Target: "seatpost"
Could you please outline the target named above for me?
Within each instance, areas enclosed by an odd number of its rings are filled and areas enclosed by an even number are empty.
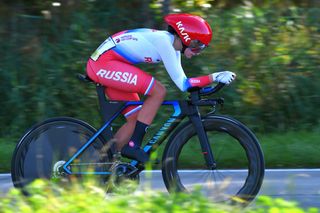
[[[98,97],[99,103],[100,112],[102,117],[102,119],[104,123],[108,121],[107,103],[104,90],[105,90],[105,87],[99,84],[96,84],[96,89]],[[105,142],[109,141],[113,136],[113,134],[111,126],[107,128],[102,132],[102,134],[106,140]],[[114,148],[113,146],[112,148]]]
[[[107,122],[108,120],[107,103],[107,101],[105,95],[105,87],[99,84],[96,84],[96,89],[98,97],[100,110],[102,117],[104,122]]]

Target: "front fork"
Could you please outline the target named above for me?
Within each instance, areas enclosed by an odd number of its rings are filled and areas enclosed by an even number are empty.
[[[213,152],[212,152],[208,138],[208,137],[204,128],[201,117],[199,113],[197,113],[190,116],[190,119],[194,126],[196,130],[198,136],[202,151],[202,153],[206,162],[207,167],[212,170],[216,169],[216,162],[214,158]]]

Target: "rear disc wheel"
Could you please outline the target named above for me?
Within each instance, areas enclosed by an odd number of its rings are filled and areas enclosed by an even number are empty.
[[[62,117],[58,118],[49,119],[33,127],[22,137],[15,150],[13,155],[11,172],[14,186],[19,188],[23,188],[30,183],[37,179],[59,180],[63,179],[68,180],[73,176],[80,180],[84,177],[81,173],[88,171],[105,171],[110,165],[101,164],[100,154],[99,150],[104,146],[104,139],[100,136],[77,158],[72,162],[69,168],[77,175],[68,176],[63,169],[64,163],[70,159],[96,132],[96,130],[88,124],[80,120],[66,117]],[[111,162],[111,152],[109,155],[105,155],[103,162]]]

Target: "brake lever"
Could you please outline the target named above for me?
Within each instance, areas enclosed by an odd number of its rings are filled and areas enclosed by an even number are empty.
[[[216,110],[217,112],[217,106],[216,108],[217,104],[220,105],[221,109],[223,108],[224,104],[224,98],[218,98],[216,99],[215,100],[215,104],[212,105],[212,110],[206,115],[211,115],[215,114]]]
[[[224,106],[224,98],[220,97],[221,98],[217,98],[217,102],[221,107],[222,109]]]

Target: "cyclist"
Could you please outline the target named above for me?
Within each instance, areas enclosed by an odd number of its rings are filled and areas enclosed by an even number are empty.
[[[209,75],[191,78],[187,78],[181,65],[181,54],[183,54],[189,59],[196,55],[200,54],[202,50],[206,48],[211,40],[212,36],[212,31],[210,25],[201,17],[189,14],[168,14],[164,19],[168,26],[168,30],[164,31],[142,28],[143,29],[126,30],[115,34],[107,38],[97,49],[91,56],[87,63],[87,75],[94,81],[106,86],[105,93],[110,100],[135,101],[140,100],[139,95],[143,95],[147,96],[143,106],[134,106],[126,108],[123,113],[126,118],[126,122],[117,132],[114,137],[116,141],[117,148],[123,156],[145,163],[149,159],[147,154],[141,148],[141,144],[148,127],[152,122],[158,110],[166,95],[166,89],[161,83],[149,74],[133,65],[140,63],[158,63],[162,61],[168,73],[172,80],[181,91],[185,91],[191,87],[203,87],[215,82],[219,82],[229,84],[235,79],[236,75],[229,71],[217,72]]]

